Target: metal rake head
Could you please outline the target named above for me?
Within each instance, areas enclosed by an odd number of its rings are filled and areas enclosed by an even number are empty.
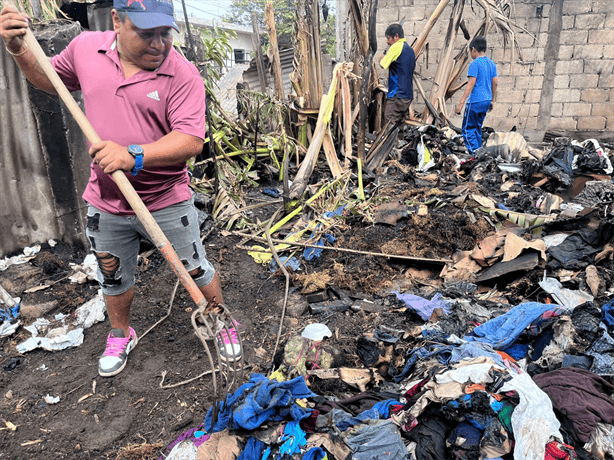
[[[205,349],[211,368],[213,384],[213,393],[212,420],[211,427],[215,426],[222,398],[225,402],[235,383],[243,380],[244,367],[243,352],[243,343],[238,328],[239,323],[234,318],[226,306],[217,302],[213,299],[193,312],[191,318],[193,327]],[[233,354],[228,357],[221,353],[220,348],[224,343],[224,336],[231,341],[235,335],[230,331],[234,328],[240,351],[237,357]],[[212,342],[214,346],[214,354],[207,342]],[[197,325],[197,317],[202,322],[202,326]],[[235,347],[230,347],[234,352]]]

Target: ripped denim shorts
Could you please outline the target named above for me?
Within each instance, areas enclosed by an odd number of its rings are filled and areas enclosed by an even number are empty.
[[[105,295],[120,295],[134,285],[140,243],[142,238],[150,240],[147,232],[137,216],[123,216],[110,214],[88,205],[86,234],[92,249],[98,260],[97,278]],[[215,274],[215,269],[207,259],[205,250],[201,242],[197,212],[192,199],[152,212],[152,215],[176,251],[185,268],[189,271],[200,268],[197,274],[192,277],[199,288],[210,284]]]

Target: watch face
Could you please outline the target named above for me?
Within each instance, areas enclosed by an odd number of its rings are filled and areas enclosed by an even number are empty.
[[[144,151],[142,147],[139,145],[136,144],[128,146],[128,151],[133,155],[142,155]]]

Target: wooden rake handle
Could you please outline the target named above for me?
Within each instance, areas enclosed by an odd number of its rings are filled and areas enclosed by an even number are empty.
[[[147,208],[136,192],[123,171],[115,171],[111,176],[130,205],[144,226],[153,242],[163,255],[190,294],[197,305],[206,305],[206,301],[202,293],[183,265],[172,246]],[[64,103],[74,117],[86,137],[92,144],[102,141],[93,127],[60,78],[34,36],[32,32],[28,29],[24,38],[25,42]],[[15,7],[13,0],[5,0],[5,4]]]

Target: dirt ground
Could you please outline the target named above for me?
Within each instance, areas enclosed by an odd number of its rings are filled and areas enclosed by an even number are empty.
[[[15,346],[31,335],[22,329],[13,337],[0,339],[0,430],[1,442],[0,459],[15,460],[48,459],[155,459],[183,432],[202,423],[212,402],[212,380],[206,376],[185,385],[167,389],[160,388],[162,373],[166,372],[165,386],[197,376],[209,368],[204,349],[189,323],[194,303],[182,286],[173,301],[171,316],[145,336],[131,354],[125,370],[114,378],[101,378],[97,372],[97,361],[103,350],[109,329],[108,320],[85,330],[84,343],[79,347],[53,352],[37,349],[22,355],[16,353]],[[245,382],[253,372],[266,373],[271,369],[286,279],[279,273],[273,275],[264,267],[255,263],[245,250],[236,248],[240,239],[214,228],[205,243],[209,257],[221,274],[226,303],[241,324],[245,353]],[[470,223],[463,211],[445,208],[426,217],[410,216],[399,221],[396,226],[366,224],[359,219],[349,220],[335,231],[339,246],[356,250],[435,258],[448,258],[457,250],[468,250],[492,230],[483,223]],[[400,282],[422,288],[430,287],[429,277],[435,278],[442,266],[413,266],[402,260],[325,250],[321,257],[302,265],[299,275],[326,274],[334,285],[358,297],[372,300],[386,293]],[[71,314],[79,306],[96,295],[98,287],[95,281],[80,285],[71,284],[66,278],[71,271],[69,264],[82,262],[86,252],[63,244],[51,248],[47,244],[31,263],[13,266],[0,274],[0,280],[9,292],[22,292],[31,287],[58,281],[47,289],[23,295],[21,303],[36,304],[57,300],[57,305],[46,317],[58,313]],[[280,348],[289,334],[298,333],[310,322],[324,322],[334,332],[330,342],[345,365],[362,367],[356,351],[356,339],[368,329],[382,324],[408,330],[412,321],[393,309],[378,313],[348,311],[317,316],[307,312],[297,318],[286,318]],[[140,266],[136,286],[136,296],[132,311],[132,327],[141,334],[167,313],[176,278],[159,254],[154,253]],[[313,390],[321,394],[345,392],[343,386],[323,384]],[[44,399],[48,395],[61,398],[57,404],[47,404]],[[301,277],[295,277],[291,289],[296,289]],[[389,296],[385,304],[394,306],[394,296]]]

